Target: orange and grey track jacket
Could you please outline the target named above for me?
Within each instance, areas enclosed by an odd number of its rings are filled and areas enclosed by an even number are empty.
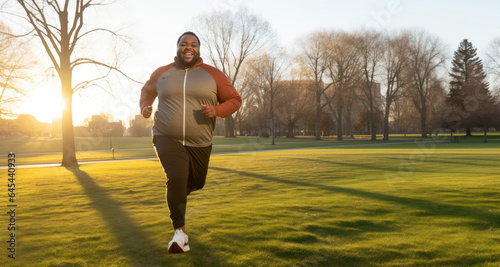
[[[216,118],[206,118],[202,112],[202,104],[215,106],[217,117],[226,117],[238,110],[241,105],[241,98],[224,73],[214,67],[204,64],[201,58],[192,68],[183,68],[176,57],[174,63],[158,68],[142,88],[140,102],[141,113],[144,107],[152,105],[157,96],[159,101],[154,117],[153,135],[166,135],[181,143],[185,146],[202,147],[211,145]]]

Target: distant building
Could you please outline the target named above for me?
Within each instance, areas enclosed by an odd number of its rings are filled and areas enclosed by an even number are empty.
[[[124,134],[125,130],[125,126],[124,126],[122,121],[120,120],[117,122],[109,122],[108,124],[110,131],[110,135],[113,137],[122,137]]]
[[[152,118],[150,118],[146,119],[141,116],[143,115],[135,115],[134,119],[130,120],[130,126],[127,130],[126,132],[127,136],[140,137],[147,137],[152,135],[152,131],[151,128],[153,123]]]
[[[109,122],[109,118],[105,113],[100,115],[92,115],[90,120],[87,120],[86,126],[88,129],[91,137],[122,137],[125,131],[125,127],[122,121],[114,122]]]

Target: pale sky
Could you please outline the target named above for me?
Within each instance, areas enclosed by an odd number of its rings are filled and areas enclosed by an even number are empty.
[[[334,29],[350,31],[366,27],[374,27],[382,31],[412,28],[421,28],[440,38],[447,47],[450,61],[461,40],[467,38],[478,50],[478,54],[484,61],[484,51],[493,39],[500,37],[500,20],[497,15],[500,10],[500,1],[430,0],[411,1],[407,0],[354,0],[350,1],[330,0],[309,0],[305,1],[293,0],[198,0],[184,1],[162,0],[120,0],[114,4],[106,7],[103,14],[99,13],[99,23],[110,29],[123,29],[123,33],[133,38],[132,42],[133,50],[122,65],[127,74],[144,83],[157,67],[170,63],[175,55],[175,44],[178,37],[182,32],[186,31],[194,16],[216,9],[238,9],[240,5],[244,5],[254,13],[270,23],[277,35],[280,44],[290,51],[294,48],[296,41],[312,31],[323,29]],[[112,89],[114,97],[97,89],[91,89],[74,96],[74,124],[78,125],[86,117],[103,112],[111,114],[115,120],[124,120],[127,124],[131,116],[139,113],[138,102],[141,86],[125,84]],[[60,116],[60,107],[57,100],[60,96],[59,89],[48,88],[54,85],[48,85],[44,88],[35,88],[32,92],[32,97],[20,106],[20,113],[34,114],[38,120],[48,122],[52,116]],[[203,58],[203,43],[200,54]],[[52,99],[51,103],[46,103],[48,99]]]

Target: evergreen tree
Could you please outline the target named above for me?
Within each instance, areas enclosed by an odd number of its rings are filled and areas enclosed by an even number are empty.
[[[489,85],[486,81],[486,75],[483,69],[483,65],[477,54],[477,49],[465,38],[460,44],[458,48],[454,53],[454,58],[452,62],[452,67],[449,73],[451,77],[450,88],[446,101],[450,110],[454,111],[453,117],[460,116],[460,122],[455,126],[467,128],[467,135],[471,135],[471,127],[480,127],[475,119],[477,118],[476,113],[483,113],[483,109],[487,108],[493,104],[492,98],[489,89]]]

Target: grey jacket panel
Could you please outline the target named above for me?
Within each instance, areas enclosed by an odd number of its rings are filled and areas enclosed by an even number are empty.
[[[158,107],[155,113],[154,119],[153,134],[157,135],[159,134],[168,136],[178,141],[186,146],[203,147],[211,145],[214,127],[215,127],[215,118],[206,118],[202,112],[201,104],[212,105],[217,105],[217,84],[213,77],[206,71],[199,67],[195,67],[188,69],[184,69],[174,66],[162,74],[158,79],[156,86],[158,97]]]

